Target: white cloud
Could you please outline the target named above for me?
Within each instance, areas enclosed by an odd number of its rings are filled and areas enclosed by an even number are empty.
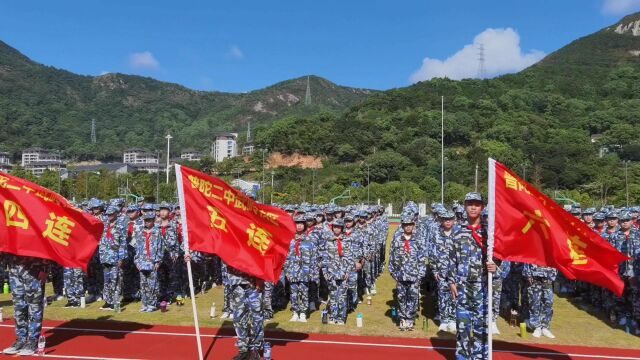
[[[241,50],[237,45],[232,45],[227,54],[228,57],[235,60],[240,60],[244,58],[244,54]]]
[[[99,76],[101,76],[111,73],[108,71],[104,70],[100,72]]]
[[[420,68],[409,77],[412,83],[439,77],[445,77],[457,80],[467,78],[478,78],[480,71],[480,47],[484,47],[484,77],[492,77],[507,73],[517,72],[539,61],[546,55],[543,51],[531,50],[524,54],[520,47],[520,38],[517,32],[511,28],[499,29],[488,28],[474,38],[473,43],[467,45],[445,60],[425,58]]]
[[[633,12],[640,10],[640,0],[604,0],[602,7],[602,13],[606,15],[626,15]]]
[[[129,55],[129,60],[128,62],[130,67],[135,69],[156,70],[160,69],[160,65],[158,61],[151,52],[147,51],[136,53]]]

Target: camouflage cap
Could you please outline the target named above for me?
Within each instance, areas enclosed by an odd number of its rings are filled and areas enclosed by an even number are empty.
[[[140,207],[136,204],[128,206],[126,211],[129,212],[135,212],[140,211]]]
[[[155,218],[156,218],[154,213],[147,213],[143,215],[143,219],[146,220],[155,220]]]
[[[295,216],[293,219],[295,223],[306,223],[306,218],[307,217],[303,216],[297,215],[299,216]]]
[[[439,213],[439,217],[445,220],[455,219],[455,217],[456,217],[454,213],[450,211],[446,211],[442,213]]]
[[[478,192],[471,192],[467,193],[464,200],[465,202],[470,201],[479,201],[484,203],[484,201],[482,195]]]
[[[170,210],[172,209],[172,205],[165,201],[163,201],[158,205],[158,209],[166,209]]]
[[[105,214],[109,215],[118,213],[121,210],[116,206],[112,205],[106,208]]]
[[[608,211],[605,216],[607,219],[612,218],[610,219],[615,219],[619,218],[619,214],[615,211]]]
[[[401,220],[401,224],[415,224],[415,221],[414,216],[408,215],[410,214],[405,214],[407,215],[402,216]]]
[[[340,218],[341,219],[337,219],[333,220],[331,224],[332,226],[343,227],[345,226],[344,221],[344,220]]]
[[[593,219],[596,220],[605,220],[605,213],[601,212],[597,212],[593,215]]]
[[[592,215],[596,213],[596,209],[593,207],[589,207],[591,208],[588,208],[583,211],[583,215]]]
[[[619,217],[620,221],[628,221],[632,220],[632,216],[630,212],[628,211],[624,211],[622,212],[621,212]]]

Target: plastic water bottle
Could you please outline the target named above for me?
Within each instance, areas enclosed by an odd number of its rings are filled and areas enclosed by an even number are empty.
[[[121,311],[121,305],[120,301],[116,301],[115,306],[115,311],[116,313],[120,313]]]
[[[210,309],[210,318],[212,318],[212,319],[216,317],[216,306],[215,302],[213,302]]]
[[[37,355],[40,356],[44,356],[45,352],[46,343],[46,339],[44,335],[41,334],[38,340],[37,349]]]
[[[323,326],[324,324],[325,326],[328,322],[328,312],[325,308],[322,312],[322,316],[321,317]]]
[[[263,356],[264,360],[271,360],[272,358],[271,344],[268,342],[264,342],[263,349]]]
[[[392,307],[391,310],[391,317],[395,320],[397,316],[397,309],[394,307]]]
[[[80,299],[80,308],[83,308],[83,310],[86,306],[86,300],[85,296],[81,296]]]
[[[9,284],[5,282],[3,286],[3,292],[4,294],[8,294],[10,291]]]
[[[357,315],[356,322],[357,327],[363,327],[363,315],[362,313],[358,313]]]
[[[0,322],[3,322],[3,309],[4,308],[0,307]]]
[[[427,332],[428,330],[428,320],[426,316],[424,317],[423,318],[422,327],[424,332]]]
[[[524,323],[520,323],[520,334],[523,339],[527,337],[527,334],[526,323],[522,322]]]
[[[367,305],[372,305],[372,296],[368,295],[370,296],[367,296]]]

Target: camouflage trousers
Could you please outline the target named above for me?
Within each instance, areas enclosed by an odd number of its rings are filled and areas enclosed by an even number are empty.
[[[438,281],[438,313],[441,323],[455,322],[455,304],[451,295],[449,283],[446,279],[442,279]]]
[[[488,358],[487,333],[487,291],[486,282],[480,281],[478,282],[466,282],[457,286],[458,292],[456,316],[457,325],[456,344],[456,359],[471,359],[475,360]]]
[[[174,254],[174,256],[165,256],[161,264],[158,275],[159,279],[159,286],[160,298],[169,301],[173,301],[177,295],[183,295],[184,291],[181,290],[181,271],[183,262],[179,261],[179,257]]]
[[[520,273],[510,272],[507,276],[503,281],[502,287],[503,294],[503,298],[505,302],[504,307],[509,309],[520,310],[521,306],[521,299],[522,277]]]
[[[347,280],[347,285],[348,311],[354,311],[358,304],[358,271],[353,271],[349,276]]]
[[[615,297],[615,308],[616,312],[619,316],[624,317],[631,318],[633,314],[637,319],[637,315],[634,312],[634,303],[638,301],[638,285],[634,286],[629,283],[629,278],[624,278],[625,287],[623,293],[621,297]]]
[[[396,292],[398,307],[398,316],[399,320],[407,320],[414,321],[416,318],[419,305],[420,291],[420,281],[413,282],[411,281],[398,281],[396,285]]]
[[[139,272],[140,286],[140,294],[143,306],[146,306],[156,308],[157,306],[159,285],[158,278],[158,272],[154,270],[142,270]]]
[[[121,288],[122,287],[121,270],[117,265],[103,264],[104,285],[103,292],[103,298],[106,303],[114,305],[120,302]]]
[[[275,286],[272,282],[265,282],[263,294],[263,305],[264,315],[265,319],[272,319],[274,311],[273,308],[273,298]]]
[[[328,315],[331,320],[346,322],[347,312],[347,280],[333,280],[328,280],[329,292],[329,305],[328,303],[329,310]]]
[[[232,311],[231,303],[232,304],[233,289],[231,285],[226,285],[225,283],[223,291],[223,312],[229,313],[233,312]]]
[[[79,302],[81,297],[84,296],[85,291],[84,286],[84,273],[81,268],[67,268],[65,267],[63,271],[64,285],[65,290],[67,298],[70,301]]]
[[[303,313],[307,314],[309,307],[309,282],[290,282],[290,293],[291,307],[293,312],[299,314]]]
[[[498,276],[493,275],[492,282],[492,321],[495,322],[499,316],[500,312],[501,300],[503,284],[503,279]]]
[[[126,299],[130,299],[132,300],[140,297],[140,277],[137,269],[135,265],[133,260],[135,255],[135,250],[132,245],[128,245],[128,258],[123,261],[123,297]]]
[[[231,307],[233,310],[233,323],[238,338],[236,345],[240,352],[252,350],[261,350],[264,339],[264,321],[262,305],[262,292],[250,285],[246,284],[232,285]]]
[[[366,285],[366,287],[370,289],[370,290],[375,289],[375,277],[374,272],[375,272],[373,259],[371,260],[366,260],[363,267],[363,273]]]
[[[39,337],[41,333],[44,307],[44,288],[39,278],[40,273],[46,271],[46,267],[34,266],[28,268],[20,264],[11,267],[9,271],[9,279],[14,307],[14,316],[16,325],[15,330],[18,342],[26,342],[37,343]]]
[[[553,314],[553,304],[554,300],[553,287],[553,282],[547,279],[532,278],[532,284],[528,285],[527,287],[529,310],[529,326],[534,329],[539,328],[550,328],[550,324]]]
[[[56,263],[52,263],[49,274],[50,276],[53,289],[55,295],[62,295],[64,291],[64,282],[63,267]]]
[[[88,266],[87,283],[87,292],[91,295],[98,296],[102,296],[103,282],[104,275],[103,274],[103,269],[98,259],[99,257],[98,252],[96,252],[91,259]]]

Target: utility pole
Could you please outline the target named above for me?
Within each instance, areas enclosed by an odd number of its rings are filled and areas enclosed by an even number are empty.
[[[265,151],[268,149],[262,149],[262,179],[261,186],[264,187],[265,183]],[[265,195],[263,190],[262,192],[262,202],[264,205],[265,201]]]
[[[441,203],[444,203],[444,96],[441,96]]]
[[[629,204],[629,196],[628,177],[628,166],[629,160],[625,160],[624,162],[625,168],[625,183],[626,201],[626,205],[628,208]]]
[[[273,204],[273,200],[274,186],[274,172],[272,169],[271,174],[271,187],[270,202],[271,206]]]
[[[314,168],[312,168],[312,203],[315,204],[315,173],[316,169]]]
[[[165,137],[167,140],[167,152],[166,156],[167,160],[166,173],[166,181],[167,185],[169,183],[170,163],[170,141],[172,138],[173,137],[169,134],[168,133],[166,137]]]
[[[475,169],[475,190],[477,193],[478,189],[478,171],[479,167],[477,163],[476,162]]]
[[[159,203],[159,172],[160,166],[158,163],[156,174],[156,203]],[[156,154],[158,159],[160,158],[159,152],[160,151],[156,150]]]
[[[371,204],[370,203],[370,166],[367,162],[366,166],[367,164],[367,205]]]

